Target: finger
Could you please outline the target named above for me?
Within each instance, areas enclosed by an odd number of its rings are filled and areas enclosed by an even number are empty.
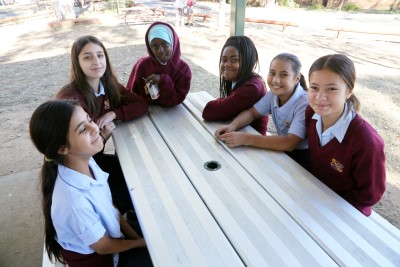
[[[98,122],[97,125],[100,131],[102,131],[104,128],[101,122]]]
[[[225,140],[228,140],[230,137],[230,135],[226,133],[222,133],[224,134],[221,134],[221,138]]]

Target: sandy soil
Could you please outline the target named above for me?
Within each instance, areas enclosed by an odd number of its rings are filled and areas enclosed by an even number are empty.
[[[43,237],[41,224],[40,203],[37,193],[37,176],[42,160],[29,140],[28,124],[32,111],[42,102],[54,96],[57,89],[69,81],[69,50],[74,40],[79,36],[87,34],[95,35],[102,40],[108,49],[113,64],[123,84],[127,82],[132,66],[137,59],[146,54],[143,39],[149,23],[125,25],[122,21],[103,13],[98,24],[60,24],[56,27],[49,27],[46,21],[31,21],[27,23],[0,27],[0,35],[2,39],[0,46],[0,119],[0,206],[3,214],[8,214],[1,217],[0,266],[40,266],[41,254],[36,252],[41,251]],[[354,60],[358,73],[358,80],[355,92],[360,99],[363,106],[362,114],[378,131],[386,142],[387,170],[387,190],[383,198],[373,209],[400,229],[400,168],[399,164],[400,132],[400,97],[398,93],[400,72],[400,58],[396,55],[400,48],[398,36],[390,36],[342,33],[340,38],[336,38],[336,33],[322,30],[311,22],[298,28],[290,27],[281,32],[281,26],[248,23],[245,32],[255,43],[259,51],[261,67],[260,74],[265,75],[270,61],[278,52],[289,51],[297,54],[303,63],[303,73],[307,78],[307,71],[312,62],[320,56],[331,53],[346,53]],[[218,30],[215,16],[211,21],[204,23],[197,21],[194,28],[178,27],[177,31],[180,37],[183,57],[191,67],[193,74],[192,92],[205,90],[218,97],[218,59],[221,47],[229,34],[229,26]],[[384,17],[384,23],[399,23],[399,16],[391,18]],[[173,22],[173,15],[168,15],[164,20]],[[17,245],[11,247],[6,243],[11,240]],[[208,7],[215,11],[216,7],[209,3]],[[25,242],[27,236],[35,241]],[[31,258],[35,262],[26,262],[27,257]],[[28,179],[22,179],[17,174],[22,174]],[[258,15],[259,10],[255,10],[253,14]],[[308,12],[304,17],[312,17]],[[107,148],[112,151],[112,143]],[[8,257],[15,257],[14,262]]]

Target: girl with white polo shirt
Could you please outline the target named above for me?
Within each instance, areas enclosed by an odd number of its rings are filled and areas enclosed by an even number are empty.
[[[70,267],[93,266],[107,267],[138,266],[152,266],[145,242],[121,216],[118,210],[113,204],[110,190],[107,182],[108,174],[102,171],[92,157],[103,149],[104,145],[98,126],[77,102],[72,100],[51,100],[40,105],[34,112],[30,121],[30,136],[35,146],[44,156],[41,174],[42,204],[45,223],[45,247],[50,259],[54,258]]]
[[[241,112],[230,124],[219,127],[215,132],[215,136],[230,147],[235,147],[244,145],[285,152],[304,167],[307,167],[308,157],[308,146],[306,138],[305,117],[305,110],[307,106],[307,88],[304,76],[300,73],[301,67],[301,62],[295,55],[288,53],[281,53],[274,57],[271,62],[267,81],[270,91],[252,107]],[[246,133],[236,131],[252,122],[253,120],[269,114],[271,114],[278,135],[269,135],[265,136]]]

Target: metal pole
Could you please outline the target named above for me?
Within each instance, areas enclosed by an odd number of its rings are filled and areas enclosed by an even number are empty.
[[[226,0],[220,0],[219,4],[219,8],[218,25],[218,29],[223,29],[225,26],[225,12]]]
[[[231,4],[231,8],[230,29],[230,35],[233,36],[240,36],[244,35],[245,12],[246,2],[245,0],[244,0],[232,0]]]

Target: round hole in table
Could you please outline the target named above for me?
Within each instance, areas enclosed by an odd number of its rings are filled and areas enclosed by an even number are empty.
[[[221,168],[221,164],[217,161],[213,160],[211,161],[209,161],[204,164],[204,168],[210,171],[215,171]]]

